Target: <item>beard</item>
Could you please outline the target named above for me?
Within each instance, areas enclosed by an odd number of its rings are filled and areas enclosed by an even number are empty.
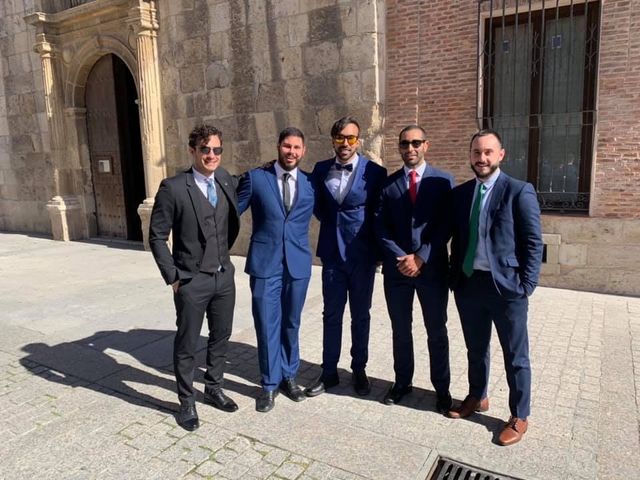
[[[496,164],[489,166],[488,173],[483,173],[482,170],[476,169],[475,165],[471,165],[471,168],[477,178],[481,179],[485,179],[491,176],[498,169],[499,165],[500,164]]]

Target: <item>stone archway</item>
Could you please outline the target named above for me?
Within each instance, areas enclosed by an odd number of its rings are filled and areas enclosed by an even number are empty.
[[[46,113],[48,120],[53,171],[51,176],[55,195],[47,205],[51,221],[54,239],[67,240],[86,238],[97,231],[94,214],[96,202],[92,197],[91,173],[86,122],[85,90],[87,78],[92,67],[100,56],[112,53],[122,59],[132,74],[137,88],[146,197],[138,209],[142,222],[145,247],[148,247],[147,236],[149,219],[154,197],[160,182],[166,175],[164,148],[164,134],[161,108],[160,85],[156,34],[158,27],[154,0],[100,0],[86,3],[54,13],[37,12],[24,18],[26,22],[36,27],[35,50],[41,55]]]

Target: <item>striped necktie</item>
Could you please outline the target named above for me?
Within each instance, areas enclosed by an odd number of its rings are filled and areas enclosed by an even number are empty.
[[[466,276],[469,277],[473,274],[473,267],[478,241],[479,220],[483,197],[487,189],[484,184],[480,184],[474,200],[469,221],[469,237],[468,244],[463,263],[462,269]]]

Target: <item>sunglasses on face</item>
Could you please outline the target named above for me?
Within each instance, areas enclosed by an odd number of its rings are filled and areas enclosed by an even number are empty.
[[[347,135],[347,136],[338,134],[340,135],[335,135],[333,138],[333,142],[338,145],[344,144],[345,139],[350,147],[356,144],[358,140],[358,136],[354,135]]]
[[[415,149],[418,149],[422,144],[426,142],[426,140],[419,140],[415,139],[417,140],[410,140],[412,141],[404,140],[400,141],[398,145],[402,149],[408,149],[410,145]]]
[[[222,154],[223,152],[223,147],[217,147],[201,146],[199,147],[198,148],[199,152],[207,156],[210,152],[214,152],[212,153],[217,156]]]

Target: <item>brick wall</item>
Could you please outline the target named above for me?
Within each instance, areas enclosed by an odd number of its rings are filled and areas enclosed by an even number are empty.
[[[397,151],[397,134],[406,124],[417,123],[426,129],[431,145],[428,155],[429,162],[454,174],[459,182],[471,177],[468,165],[468,140],[476,128],[476,28],[477,10],[474,2],[455,2],[440,0],[422,1],[395,0],[387,2],[387,73],[385,107],[385,163],[391,171],[402,164]]]
[[[591,216],[599,217],[640,218],[640,38],[637,34],[640,24],[640,0],[609,0],[603,3],[603,12],[601,30],[598,101],[598,118],[594,184],[592,191]]]

